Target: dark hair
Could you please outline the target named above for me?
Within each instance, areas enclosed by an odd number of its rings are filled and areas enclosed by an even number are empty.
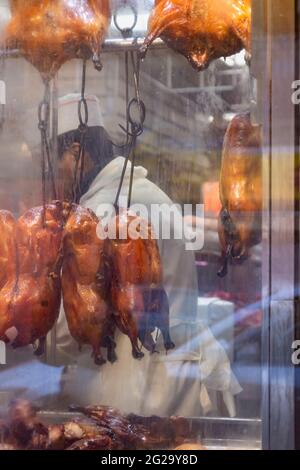
[[[87,191],[90,185],[97,175],[114,157],[113,146],[106,130],[102,127],[94,126],[96,127],[89,127],[86,132],[85,143],[85,149],[94,163],[94,169],[84,178],[82,190],[83,193]],[[65,151],[69,149],[74,143],[79,143],[81,139],[81,135],[78,129],[64,133],[58,136],[58,158],[61,159]]]

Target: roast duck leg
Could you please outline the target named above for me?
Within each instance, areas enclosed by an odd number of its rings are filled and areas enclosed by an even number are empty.
[[[86,57],[92,54],[98,57],[103,39],[109,25],[110,13],[109,0],[11,0],[12,18],[6,30],[6,43],[9,48],[18,47],[26,58],[39,70],[43,77],[48,79],[53,77],[65,62],[77,57]]]
[[[223,266],[219,273],[221,277],[227,274],[227,260],[243,261],[249,256],[249,249],[261,241],[262,188],[262,152],[261,127],[252,125],[249,114],[236,116],[228,127],[225,137],[222,158],[222,163],[220,181],[220,196],[222,207],[219,219],[219,236],[222,250]]]
[[[151,352],[155,352],[155,342],[152,335],[156,328],[160,330],[163,336],[165,348],[168,350],[174,347],[169,334],[169,306],[167,296],[162,284],[162,267],[157,243],[153,236],[151,227],[147,222],[135,215],[123,210],[111,223],[116,227],[116,238],[105,241],[109,246],[108,250],[112,271],[111,300],[115,315],[115,321],[120,330],[130,338],[132,346],[132,350],[134,358],[141,358],[143,354],[140,349],[138,340],[140,340],[143,346]],[[132,236],[130,227],[140,231],[144,230],[145,238]]]
[[[106,346],[108,351],[108,360],[113,363],[116,358],[114,352],[115,344],[113,340],[115,324],[109,301],[109,284],[110,272],[104,249],[104,241],[97,236],[97,227],[99,220],[93,212],[78,205],[73,205],[64,229],[64,256],[62,276],[63,304],[70,332],[79,345],[88,344],[92,346],[94,361],[99,365],[105,362],[101,350],[101,346]]]
[[[150,44],[160,36],[171,48],[185,56],[195,69],[200,70],[207,68],[211,61],[223,57],[227,57],[239,52],[245,47],[248,51],[250,47],[251,21],[251,0],[156,0],[154,9],[150,17],[147,36],[141,52],[144,56]]]
[[[0,340],[10,342],[14,348],[21,347],[34,343],[39,339],[39,346],[36,351],[37,354],[42,353],[46,335],[52,329],[59,313],[61,295],[60,274],[62,258],[63,210],[63,204],[58,202],[41,207],[34,208],[25,213],[17,222],[10,213],[0,212],[1,235],[2,239],[1,248],[1,260],[3,271],[1,279],[0,302]]]

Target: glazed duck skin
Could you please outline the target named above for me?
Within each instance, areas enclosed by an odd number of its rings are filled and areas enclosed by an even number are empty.
[[[13,290],[16,284],[16,268],[17,258],[16,235],[16,230],[17,222],[12,214],[6,211],[0,211],[0,232],[1,236],[0,253],[0,334],[0,340],[7,342],[9,340],[6,335],[6,333],[12,325],[12,316],[9,307]]]
[[[62,261],[63,209],[62,203],[59,202],[45,206],[31,209],[18,220],[16,235],[17,241],[17,278],[12,300],[11,309],[14,325],[19,333],[12,345],[15,347],[19,347],[34,343],[38,339],[42,342],[53,327],[58,317],[61,298],[61,292],[60,273]]]
[[[262,187],[262,152],[261,131],[260,127],[252,125],[249,114],[236,116],[231,122],[227,130],[224,141],[220,182],[220,196],[222,207],[219,219],[219,236],[222,249],[222,254],[225,262],[224,267],[220,272],[220,276],[226,275],[227,269],[227,259],[242,261],[248,257],[249,249],[260,242],[261,238]]]
[[[40,346],[35,353],[43,353],[43,345],[47,334],[53,327],[58,317],[61,297],[60,274],[62,259],[61,249],[63,228],[63,205],[59,202],[40,207],[34,208],[24,214],[15,224],[15,237],[12,242],[16,246],[11,255],[15,268],[8,280],[0,292],[0,310],[1,314],[0,329],[0,338],[4,341],[12,340],[12,346],[16,348],[33,344],[39,339]],[[7,334],[8,330],[13,330],[15,338],[10,338]],[[6,318],[4,324],[2,318]]]
[[[44,78],[52,78],[65,62],[74,58],[92,54],[99,56],[101,45],[109,24],[110,16],[109,0],[20,0],[11,0],[12,18],[6,30],[6,42],[9,47],[16,47],[20,48],[27,60],[31,62],[40,72]]]
[[[132,345],[132,352],[135,359],[143,356],[138,344],[138,339],[152,353],[156,347],[151,334],[157,326],[162,333],[166,350],[174,348],[169,333],[169,308],[167,296],[162,285],[162,272],[160,256],[156,240],[153,239],[151,226],[147,225],[146,230],[147,234],[145,238],[139,237],[134,239],[130,233],[130,224],[137,226],[141,223],[145,226],[142,219],[125,211],[116,217],[113,223],[117,228],[117,238],[109,241],[109,252],[112,268],[112,278],[111,295],[112,305],[114,309],[116,322],[120,330],[130,338]],[[124,238],[120,238],[120,233],[126,234]]]
[[[62,275],[63,302],[70,333],[79,345],[88,344],[92,346],[95,363],[100,365],[106,361],[101,352],[101,346],[106,346],[108,350],[108,358],[112,363],[116,358],[114,352],[115,345],[113,340],[114,330],[114,325],[108,298],[109,286],[109,272],[106,267],[106,262],[104,250],[104,242],[97,235],[97,227],[99,220],[93,212],[77,205],[73,205],[64,230],[64,258]]]
[[[161,37],[171,48],[185,56],[196,70],[202,70],[208,67],[210,62],[221,57],[227,57],[239,52],[245,47],[248,51],[250,47],[251,17],[251,0],[156,0],[155,7],[150,17],[147,36],[141,52],[144,56],[148,48],[156,38]]]

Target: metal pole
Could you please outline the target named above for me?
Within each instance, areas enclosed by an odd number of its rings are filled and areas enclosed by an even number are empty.
[[[103,45],[102,53],[106,53],[116,52],[131,51],[135,51],[139,49],[143,44],[145,38],[141,37],[142,38],[122,38],[106,39]],[[23,56],[22,52],[18,49],[2,49],[0,52],[0,58],[18,58]],[[152,49],[162,49],[166,48],[165,43],[160,39],[156,39],[149,48]]]

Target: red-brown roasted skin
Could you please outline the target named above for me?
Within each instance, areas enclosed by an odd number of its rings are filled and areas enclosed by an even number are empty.
[[[11,300],[11,294],[16,282],[16,264],[17,260],[16,253],[17,255],[16,246],[16,221],[11,213],[6,211],[0,211],[0,235],[1,239],[0,248],[0,340],[5,341],[9,340],[4,333],[11,327],[11,316],[8,307],[9,303]]]
[[[0,235],[1,239],[0,248],[0,289],[2,289],[6,282],[14,275],[15,271],[15,262],[16,262],[14,254],[16,249],[15,240],[16,220],[10,212],[1,210],[0,213]]]
[[[140,358],[144,355],[140,350],[138,343],[138,338],[146,348],[153,352],[155,347],[151,334],[157,326],[163,334],[166,350],[174,347],[169,334],[169,308],[167,296],[162,285],[162,267],[157,243],[153,235],[151,226],[144,220],[125,211],[124,211],[110,222],[117,228],[115,239],[109,240],[109,252],[112,268],[111,300],[115,313],[116,323],[120,330],[130,338],[132,345],[132,353],[135,358]],[[137,228],[143,236],[135,238],[133,233]]]
[[[145,54],[149,46],[157,37],[161,37],[171,48],[185,56],[195,69],[200,70],[207,68],[211,61],[221,57],[227,57],[239,52],[245,47],[248,51],[250,47],[251,23],[251,0],[156,0],[155,8],[150,18],[148,28],[148,34],[141,52]]]
[[[21,347],[33,344],[38,340],[40,344],[36,352],[38,354],[43,352],[43,347],[47,333],[51,330],[58,317],[61,297],[60,274],[62,259],[63,207],[62,203],[56,202],[45,206],[34,208],[28,211],[15,223],[14,234],[11,243],[14,248],[10,255],[12,269],[8,280],[0,292],[0,339],[7,342],[11,340],[13,348]],[[14,330],[12,339],[7,331],[12,329]]]
[[[18,330],[18,335],[12,344],[15,347],[20,347],[35,343],[39,339],[41,348],[48,332],[52,329],[59,314],[61,295],[60,273],[62,262],[63,209],[63,205],[60,201],[41,207],[33,208],[24,214],[18,221],[16,233],[17,247],[17,270],[16,283],[13,293],[10,309],[13,320],[13,326]]]
[[[20,48],[25,57],[39,70],[43,77],[48,79],[53,77],[65,62],[74,58],[93,54],[98,57],[103,40],[109,26],[110,14],[109,0],[11,0],[12,18],[6,30],[6,39],[8,47],[16,47]]]
[[[222,253],[225,263],[224,268],[219,272],[220,276],[224,276],[227,271],[227,259],[242,261],[248,257],[250,248],[260,242],[261,238],[262,189],[262,150],[261,127],[252,125],[249,114],[236,116],[228,127],[225,137],[223,150],[220,183],[220,196],[222,207],[219,219],[219,236],[222,249]]]
[[[62,276],[63,300],[65,312],[70,332],[79,345],[88,344],[92,346],[95,363],[100,365],[106,361],[101,352],[101,346],[106,346],[108,350],[108,358],[112,363],[116,359],[114,353],[115,344],[112,339],[114,332],[113,320],[108,300],[108,292],[109,274],[104,249],[104,241],[98,237],[97,232],[98,219],[92,211],[73,204],[64,232],[64,258]]]

